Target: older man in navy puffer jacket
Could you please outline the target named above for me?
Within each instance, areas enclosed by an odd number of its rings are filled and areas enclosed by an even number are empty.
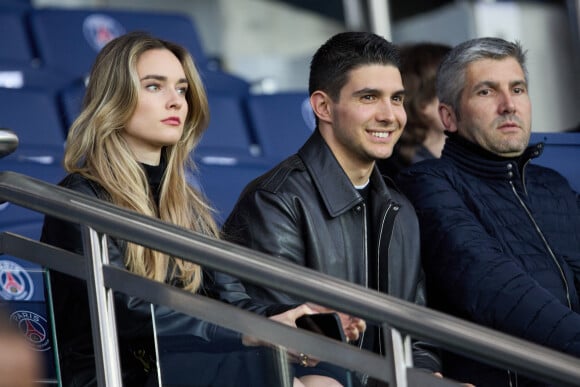
[[[479,38],[456,46],[439,68],[437,83],[440,116],[449,133],[441,159],[416,164],[399,176],[399,185],[416,207],[420,222],[424,268],[427,276],[428,301],[431,307],[516,336],[580,357],[580,311],[578,289],[580,282],[580,213],[578,197],[564,178],[552,170],[529,163],[542,153],[542,144],[528,146],[531,129],[531,111],[524,52],[519,44],[493,38]],[[508,370],[501,370],[447,352],[443,358],[443,371],[446,376],[471,382],[478,386],[538,386],[545,385]]]

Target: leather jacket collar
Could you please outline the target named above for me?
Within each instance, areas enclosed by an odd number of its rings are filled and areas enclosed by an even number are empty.
[[[336,217],[348,211],[364,200],[354,186],[340,165],[329,147],[317,129],[299,151],[298,155],[302,160],[308,171],[317,189],[328,212],[332,217]],[[382,176],[375,165],[370,178],[370,185],[372,190],[377,190],[378,194],[385,197],[385,201],[391,198]]]

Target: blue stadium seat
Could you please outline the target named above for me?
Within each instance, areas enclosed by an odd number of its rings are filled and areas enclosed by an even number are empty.
[[[11,129],[18,135],[20,142],[19,148],[25,147],[29,150],[37,149],[41,152],[47,149],[54,149],[62,151],[65,139],[60,116],[54,95],[48,92],[32,89],[0,89],[0,126]]]
[[[21,10],[14,10],[9,6],[0,6],[0,58],[0,88],[28,88],[35,87],[55,90],[63,86],[69,81],[69,77],[61,73],[57,70],[53,70],[39,66],[34,50],[30,35],[28,31],[25,19],[26,13]]]
[[[25,65],[30,65],[34,58],[34,54],[33,49],[22,12],[14,11],[8,11],[0,9],[0,48],[0,63],[7,62],[24,64]]]
[[[0,11],[17,11],[24,12],[32,9],[33,5],[32,0],[0,0]]]
[[[580,158],[580,133],[573,133],[561,132],[559,133],[532,133],[530,143],[544,142],[545,146],[544,150],[541,156],[533,160],[534,163],[555,169],[567,178],[570,184],[574,190],[580,194],[580,170],[576,164]]]
[[[59,182],[65,175],[65,171],[60,165],[62,158],[62,154],[46,154],[39,157],[39,161],[34,160],[19,159],[23,155],[27,154],[18,150],[13,154],[1,160],[0,161],[0,171],[12,171],[46,181],[55,184]],[[15,226],[22,226],[32,222],[38,222],[43,219],[43,215],[39,213],[17,205],[8,202],[0,204],[0,232],[9,229]]]
[[[233,95],[240,97],[247,97],[250,93],[250,83],[240,78],[222,71],[208,68],[198,68],[203,82],[208,93],[212,92]]]
[[[233,208],[240,194],[247,184],[255,178],[266,172],[273,166],[260,162],[240,162],[235,165],[211,164],[197,162],[198,169],[196,177],[200,185],[200,189],[208,199],[212,206],[216,211],[215,217],[216,222],[221,226]]]
[[[203,161],[205,159],[210,158],[223,157],[222,164],[236,164],[239,159],[255,158],[253,151],[253,142],[241,101],[238,97],[226,94],[208,92],[208,100],[210,111],[210,121],[209,126],[205,132],[197,148],[196,153],[197,158]],[[219,163],[219,160],[215,160],[214,163]]]
[[[173,41],[186,47],[192,55],[208,89],[220,90],[243,95],[249,93],[249,84],[244,80],[208,66],[210,62],[203,48],[193,21],[188,15],[179,13],[136,11],[138,10],[98,9],[83,9],[43,8],[31,11],[29,17],[32,34],[41,62],[48,67],[59,69],[78,79],[86,76],[98,52],[110,40],[125,33],[138,30],[148,32],[157,37]]]
[[[195,151],[194,157],[199,170],[196,176],[201,189],[217,211],[216,219],[220,224],[228,215],[245,185],[271,167],[271,163],[256,155],[254,142],[247,124],[247,119],[240,98],[226,94],[208,92],[208,100],[210,108],[210,123]]]
[[[5,127],[13,130],[19,138],[19,146],[15,152],[0,160],[0,170],[10,170],[51,182],[56,183],[65,176],[64,170],[61,165],[64,148],[64,133],[54,97],[50,94],[39,90],[15,89],[0,89],[0,127]],[[4,230],[4,225],[11,224],[24,224],[31,221],[38,221],[43,217],[38,213],[9,203],[5,203],[0,206],[0,230]]]
[[[108,41],[125,33],[136,30],[147,31],[158,37],[168,39],[185,46],[190,52],[200,66],[204,67],[208,60],[203,50],[194,25],[191,19],[183,14],[173,13],[117,10],[111,9],[86,9],[42,8],[31,11],[29,16],[32,35],[41,61],[48,66],[61,69],[76,76],[83,77],[87,74],[98,52]]]
[[[86,88],[83,81],[77,81],[72,83],[60,90],[57,95],[57,99],[62,113],[64,125],[65,136],[73,121],[77,118],[81,111],[82,103]]]
[[[51,91],[55,91],[67,85],[71,81],[70,77],[63,73],[49,68],[29,66],[18,63],[1,62],[0,65],[0,88],[28,88],[26,89],[36,88]]]
[[[295,153],[312,133],[302,116],[302,104],[308,96],[306,92],[289,92],[267,95],[250,95],[247,99],[247,106],[250,123],[262,152],[263,156],[272,162],[278,162]]]

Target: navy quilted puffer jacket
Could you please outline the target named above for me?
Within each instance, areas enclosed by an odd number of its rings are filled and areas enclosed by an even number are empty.
[[[543,144],[531,145],[519,159],[502,159],[453,135],[448,138],[441,158],[416,164],[399,176],[399,185],[415,206],[420,220],[423,261],[427,282],[427,294],[430,306],[450,314],[580,357],[580,312],[578,288],[580,284],[580,208],[578,196],[561,175],[552,170],[529,163],[531,159],[542,154]],[[496,374],[455,358],[443,366],[447,376],[481,385],[507,386],[505,370]]]

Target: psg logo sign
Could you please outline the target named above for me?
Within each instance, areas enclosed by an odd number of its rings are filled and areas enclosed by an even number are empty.
[[[125,30],[119,22],[109,16],[102,14],[92,14],[85,19],[83,23],[83,33],[85,38],[91,47],[97,52],[98,52],[111,40],[124,34]]]
[[[29,274],[23,267],[12,261],[8,260],[2,260],[0,263],[0,298],[7,300],[21,301],[26,300],[30,300],[34,292],[34,284]]]
[[[10,316],[10,319],[13,324],[17,326],[20,331],[36,351],[44,352],[50,349],[50,345],[47,320],[42,316],[34,312],[25,310],[14,311]]]

